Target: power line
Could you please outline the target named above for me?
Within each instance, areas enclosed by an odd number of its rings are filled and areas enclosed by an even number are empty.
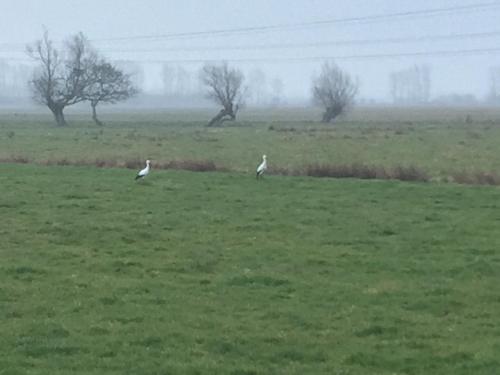
[[[235,34],[274,31],[314,27],[337,24],[362,23],[385,21],[387,20],[412,17],[421,16],[432,16],[453,13],[458,13],[470,11],[484,11],[493,8],[500,7],[500,2],[487,2],[451,7],[435,8],[375,15],[358,17],[342,18],[297,23],[281,24],[225,29],[218,29],[202,31],[174,33],[161,34],[141,35],[122,37],[92,39],[91,42],[107,42],[122,41],[168,39],[174,39],[211,36],[221,36]]]
[[[291,29],[314,27],[337,24],[362,23],[376,22],[395,19],[412,17],[427,16],[433,16],[474,11],[484,11],[500,7],[500,2],[494,1],[460,6],[436,8],[374,15],[358,17],[342,18],[295,23],[270,25],[238,28],[226,29],[218,29],[201,31],[161,34],[141,35],[122,37],[98,38],[92,39],[89,41],[99,43],[103,42],[145,40],[155,41],[156,40],[166,40],[198,37],[211,36],[223,36],[246,33],[275,31]],[[0,47],[13,47],[20,46],[24,47],[27,43],[11,43],[5,42],[0,44]]]
[[[272,63],[287,62],[303,62],[314,61],[337,60],[369,60],[386,59],[406,57],[424,57],[428,56],[441,57],[464,56],[470,56],[488,54],[495,54],[500,52],[500,47],[498,48],[482,48],[470,49],[448,50],[422,51],[415,52],[395,53],[371,54],[340,55],[334,56],[330,55],[314,56],[293,57],[257,58],[213,59],[138,59],[131,60],[129,59],[114,59],[115,62],[156,63],[174,63],[178,64],[205,63],[217,63],[223,61],[235,63],[268,62]],[[21,58],[13,58],[7,57],[3,59],[7,61],[33,62],[33,59]]]
[[[476,39],[481,38],[490,38],[500,36],[500,31],[491,31],[487,32],[467,33],[432,35],[416,36],[393,38],[360,39],[350,40],[342,40],[319,42],[297,43],[263,44],[254,44],[235,46],[222,45],[216,46],[184,46],[149,49],[108,49],[100,50],[109,53],[120,53],[153,52],[170,52],[177,51],[181,52],[198,51],[242,50],[269,50],[299,48],[309,48],[331,46],[365,45],[376,44],[397,44],[413,42],[435,42],[451,40]]]
[[[325,55],[321,56],[293,57],[259,58],[214,59],[164,59],[122,60],[118,59],[114,61],[149,63],[175,63],[179,64],[202,63],[217,63],[223,61],[235,63],[270,62],[270,63],[291,62],[326,61],[327,60],[368,60],[387,59],[405,57],[422,57],[429,56],[440,57],[463,56],[470,56],[486,54],[495,54],[500,52],[500,48],[479,48],[475,49],[447,50],[426,51],[399,53],[369,54],[344,55],[332,56]]]
[[[212,46],[184,46],[149,49],[100,49],[101,52],[110,53],[125,53],[148,52],[171,52],[175,51],[184,52],[234,50],[268,50],[300,48],[308,48],[332,46],[339,46],[381,44],[397,44],[413,42],[435,42],[451,40],[477,39],[484,38],[491,38],[500,36],[500,31],[493,31],[469,33],[462,33],[416,36],[389,38],[359,39],[349,40],[342,40],[319,42],[260,44],[254,44],[235,46],[226,45]],[[4,53],[8,52],[19,53],[24,51],[9,50],[5,49],[2,50],[0,45],[0,53]]]

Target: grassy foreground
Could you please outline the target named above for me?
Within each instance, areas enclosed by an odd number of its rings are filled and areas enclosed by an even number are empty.
[[[488,187],[279,177],[270,177],[258,182],[246,174],[157,171],[140,183],[133,183],[134,173],[128,170],[0,164],[0,318],[2,322],[0,341],[0,374],[427,374],[494,374],[500,367],[500,298],[497,291],[500,284],[500,189]]]

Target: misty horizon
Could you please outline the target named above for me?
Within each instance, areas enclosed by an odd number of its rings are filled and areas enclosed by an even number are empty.
[[[131,1],[119,2],[77,1],[70,4],[60,0],[44,4],[32,1],[7,1],[7,15],[0,38],[0,89],[12,96],[26,99],[30,92],[22,84],[35,65],[26,53],[26,46],[41,38],[45,27],[50,37],[58,46],[71,35],[82,31],[95,49],[109,60],[133,73],[143,94],[184,97],[201,97],[203,89],[198,80],[198,73],[204,62],[225,61],[243,71],[251,93],[247,101],[249,105],[287,105],[293,103],[309,103],[311,95],[311,79],[319,72],[322,62],[331,58],[344,70],[359,80],[360,88],[357,101],[361,103],[389,103],[395,101],[391,91],[391,74],[406,71],[415,67],[428,67],[430,80],[428,100],[437,102],[454,98],[483,102],[490,94],[492,87],[492,72],[500,66],[500,56],[496,46],[500,36],[495,26],[500,9],[500,3],[493,2],[444,0],[419,2],[380,0],[367,5],[360,1],[339,1],[334,5],[327,1],[282,1],[271,2],[257,1],[252,3],[224,1],[206,3],[192,0],[180,4],[176,2],[148,1],[146,5]],[[169,81],[165,72],[169,69],[174,78]]]

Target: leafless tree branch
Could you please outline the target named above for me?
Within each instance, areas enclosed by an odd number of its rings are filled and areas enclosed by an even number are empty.
[[[113,65],[101,59],[90,66],[88,70],[88,80],[84,92],[84,98],[90,102],[92,108],[93,120],[99,125],[103,124],[97,117],[96,108],[99,103],[114,103],[128,99],[137,94],[138,90],[133,84],[129,75],[124,73]]]
[[[333,120],[338,116],[345,112],[353,103],[358,90],[358,84],[354,82],[348,74],[340,69],[336,64],[327,62],[323,64],[321,74],[313,80],[312,92],[314,101],[325,108],[322,120],[324,122],[329,122]]]
[[[66,52],[64,60],[60,59],[60,54],[49,38],[47,30],[45,31],[42,39],[27,47],[27,53],[39,64],[30,83],[34,100],[47,106],[53,114],[57,125],[62,126],[67,125],[63,113],[65,107],[85,100],[84,91],[88,83],[88,70],[97,59],[97,54],[90,46],[85,36],[81,33],[75,35],[66,42],[64,52]]]
[[[234,120],[239,109],[243,102],[245,91],[243,87],[244,76],[242,72],[235,68],[230,68],[226,62],[219,64],[208,64],[203,67],[200,73],[200,78],[202,82],[207,88],[207,97],[223,107],[219,113],[208,123],[208,126],[213,126],[221,123],[226,120]]]

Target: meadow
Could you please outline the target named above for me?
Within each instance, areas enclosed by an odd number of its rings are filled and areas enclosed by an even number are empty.
[[[257,182],[252,171],[264,152],[278,165],[347,157],[337,147],[365,163],[388,154],[387,163],[401,163],[404,159],[429,169],[436,177],[448,168],[495,168],[500,159],[492,144],[500,134],[495,114],[472,113],[473,123],[464,120],[469,111],[443,117],[437,110],[421,119],[414,113],[411,126],[399,115],[355,113],[330,129],[293,114],[278,114],[275,120],[259,119],[257,112],[234,125],[212,129],[202,127],[202,112],[183,122],[183,114],[111,114],[102,130],[78,116],[68,129],[54,128],[47,117],[21,114],[0,117],[0,374],[495,374],[500,367],[500,188],[453,184],[269,175]],[[154,170],[148,178],[135,184],[135,169],[45,164],[49,160],[174,160],[176,158],[214,160],[228,169],[224,172]],[[427,155],[425,147],[438,155],[464,141],[474,159],[456,151],[449,161]],[[429,144],[418,152],[407,145],[421,145],[418,137],[436,142],[441,146],[435,151]],[[400,151],[384,151],[371,145],[370,137]],[[348,134],[351,138],[326,137],[328,134]]]
[[[0,160],[45,163],[109,164],[119,166],[131,165],[135,168],[149,158],[153,160],[153,167],[173,161],[194,160],[212,162],[220,169],[242,172],[253,171],[263,153],[268,155],[270,167],[279,170],[300,169],[312,163],[341,165],[362,164],[387,167],[412,166],[422,169],[434,180],[450,180],[449,176],[463,172],[478,172],[495,173],[500,170],[500,109],[391,108],[381,109],[360,108],[334,125],[324,125],[317,122],[320,112],[309,109],[259,110],[243,111],[239,121],[222,127],[208,128],[204,126],[213,111],[205,110],[182,110],[166,112],[118,113],[101,115],[107,126],[101,128],[94,125],[87,114],[68,114],[69,128],[55,129],[51,115],[34,114],[0,115]]]

